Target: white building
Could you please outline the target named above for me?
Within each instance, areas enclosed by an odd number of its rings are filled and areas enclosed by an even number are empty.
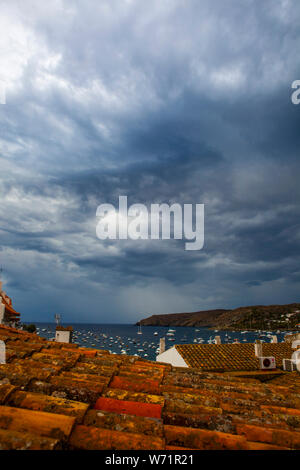
[[[64,327],[59,325],[56,328],[55,342],[71,343],[72,341],[73,332],[73,328],[71,327]]]
[[[13,326],[19,322],[20,313],[15,311],[13,307],[12,306],[12,302],[10,297],[3,291],[2,287],[2,283],[0,280],[0,324],[9,325],[13,325]]]
[[[174,366],[181,367],[189,367],[183,358],[179,353],[175,346],[173,346],[173,347],[161,353],[156,357],[156,361],[166,363],[168,363]]]
[[[266,369],[265,364],[262,366],[261,359],[269,359],[271,364],[277,364],[280,368],[282,363],[282,358],[291,359],[293,353],[292,342],[299,339],[294,335],[288,335],[293,337],[281,343],[272,342],[270,343],[262,343],[257,340],[256,344],[246,343],[216,344],[217,343],[203,344],[178,344],[165,351],[160,351],[156,360],[162,363],[166,363],[176,367],[193,368],[200,369],[207,372],[252,371]]]

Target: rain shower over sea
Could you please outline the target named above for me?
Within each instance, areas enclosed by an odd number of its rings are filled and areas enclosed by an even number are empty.
[[[177,344],[209,344],[213,342],[216,335],[220,336],[222,343],[245,342],[252,343],[257,339],[267,342],[271,342],[271,336],[276,334],[279,342],[283,341],[285,335],[289,331],[283,331],[279,333],[275,331],[222,331],[206,328],[194,327],[177,327],[145,326],[140,330],[136,325],[124,324],[79,324],[72,324],[74,331],[73,338],[73,342],[85,347],[99,349],[104,349],[108,350],[112,353],[121,354],[136,355],[154,361],[158,353],[159,343],[160,338],[165,337],[166,341],[166,350]],[[36,323],[37,331],[39,335],[48,339],[54,339],[56,325],[53,323]]]

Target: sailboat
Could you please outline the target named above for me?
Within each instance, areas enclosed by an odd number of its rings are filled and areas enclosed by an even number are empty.
[[[139,326],[137,334],[142,335],[141,323],[140,325],[139,323]]]

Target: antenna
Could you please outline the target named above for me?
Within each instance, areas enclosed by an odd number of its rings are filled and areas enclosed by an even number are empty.
[[[61,316],[60,314],[55,314],[54,316],[56,324],[57,324],[57,326],[60,324]]]

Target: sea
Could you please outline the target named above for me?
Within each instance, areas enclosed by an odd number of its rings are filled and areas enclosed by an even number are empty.
[[[272,335],[277,335],[278,342],[284,341],[284,335],[290,332],[282,330],[279,334],[275,331],[222,331],[207,328],[193,327],[173,327],[151,326],[143,326],[140,331],[138,326],[130,324],[72,324],[74,330],[73,343],[90,348],[109,350],[113,354],[121,354],[136,355],[142,358],[151,360],[155,360],[159,350],[159,340],[164,337],[166,341],[166,350],[177,344],[209,344],[213,342],[216,335],[220,336],[222,344],[238,342],[252,343],[259,339],[264,342],[271,342]],[[54,340],[56,323],[35,323],[39,335],[50,340]]]

